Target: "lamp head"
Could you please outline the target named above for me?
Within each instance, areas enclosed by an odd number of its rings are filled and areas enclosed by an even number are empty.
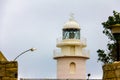
[[[89,72],[88,76],[92,75],[90,74]]]
[[[35,51],[37,49],[35,48],[31,48],[30,51]]]

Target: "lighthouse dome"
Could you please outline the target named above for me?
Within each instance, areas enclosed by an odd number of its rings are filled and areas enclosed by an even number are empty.
[[[65,23],[63,29],[80,29],[80,27],[78,23],[72,18],[70,18],[68,22]]]

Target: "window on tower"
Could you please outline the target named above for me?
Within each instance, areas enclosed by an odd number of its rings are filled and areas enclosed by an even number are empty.
[[[76,70],[76,64],[73,62],[71,62],[70,65],[70,74],[75,74]]]

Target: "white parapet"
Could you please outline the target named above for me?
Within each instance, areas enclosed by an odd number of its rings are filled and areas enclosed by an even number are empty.
[[[54,58],[61,57],[68,57],[66,56],[71,57],[80,57],[89,58],[90,56],[90,51],[88,50],[83,49],[82,52],[82,54],[68,55],[70,54],[65,55],[67,54],[62,54],[61,50],[59,49],[55,49],[54,52],[54,56],[53,54]]]
[[[86,38],[74,39],[66,39],[62,40],[62,38],[58,38],[57,41],[57,47],[63,46],[66,45],[80,45],[84,47],[86,47]]]

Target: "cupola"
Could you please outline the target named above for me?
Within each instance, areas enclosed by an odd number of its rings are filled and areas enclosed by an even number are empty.
[[[80,39],[80,28],[79,24],[75,21],[73,15],[71,15],[69,21],[64,24],[63,31],[63,39]]]

